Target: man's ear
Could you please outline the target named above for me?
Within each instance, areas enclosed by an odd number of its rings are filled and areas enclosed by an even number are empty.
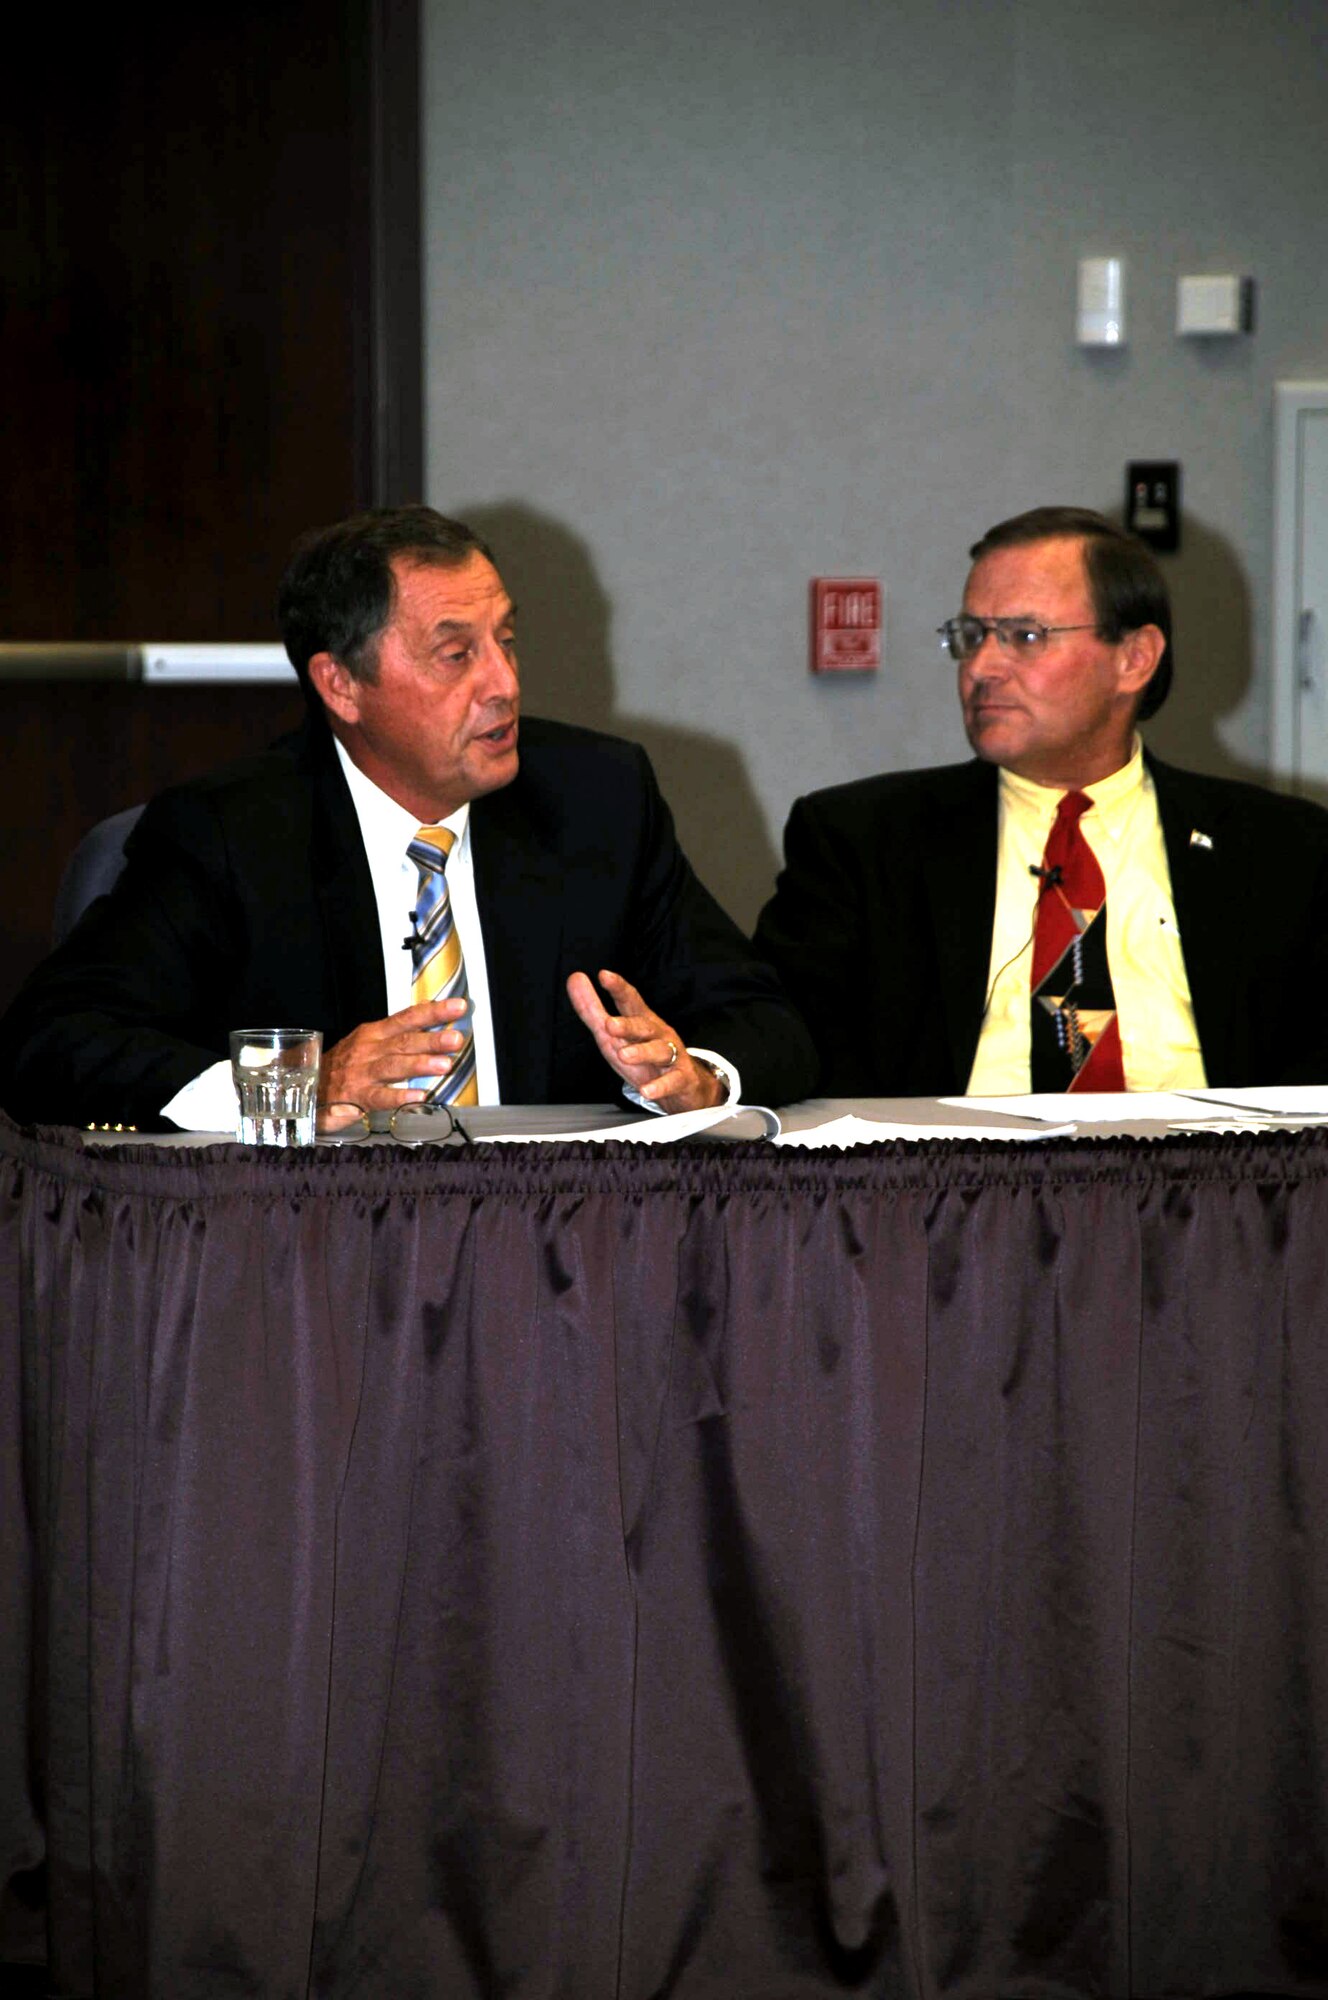
[[[346,723],[353,724],[359,721],[359,683],[343,664],[327,651],[321,651],[310,658],[308,669],[310,682],[332,715]]]
[[[1166,638],[1158,626],[1149,623],[1129,633],[1121,640],[1119,679],[1120,691],[1134,699],[1140,698],[1161,661],[1166,645]]]

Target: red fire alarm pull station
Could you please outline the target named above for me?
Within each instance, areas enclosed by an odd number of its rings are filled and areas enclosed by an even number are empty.
[[[812,673],[875,671],[880,667],[883,593],[879,580],[863,578],[813,578],[811,588],[811,669]]]

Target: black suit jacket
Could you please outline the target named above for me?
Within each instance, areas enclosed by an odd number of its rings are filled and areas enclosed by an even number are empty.
[[[0,1028],[0,1101],[15,1118],[65,1122],[116,1120],[150,1128],[175,1090],[227,1052],[230,1028],[275,1023],[322,1028],[325,1047],[387,1010],[374,892],[353,806],[326,726],[316,719],[260,757],[163,794],[149,805],[130,838],[124,875],[26,984]],[[782,1103],[810,1091],[815,1063],[805,1030],[772,977],[688,866],[643,750],[617,739],[532,719],[522,721],[520,771],[513,784],[473,802],[471,836],[502,1096],[505,1102],[604,1102],[618,1087],[563,991],[571,970],[619,970],[690,1043],[714,1048],[739,1065],[747,1098]]]
[[[822,1062],[821,1090],[833,1095],[940,1095],[966,1088],[985,1006],[996,889],[999,775],[994,765],[974,763],[877,777],[816,793],[795,803],[786,831],[786,866],[758,924],[757,941],[812,1029]],[[1196,1024],[1210,1086],[1328,1080],[1328,811],[1248,785],[1176,770],[1150,757]]]

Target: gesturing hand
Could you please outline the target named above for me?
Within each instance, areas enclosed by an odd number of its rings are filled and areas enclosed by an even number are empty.
[[[381,1020],[360,1025],[324,1054],[320,1071],[319,1101],[324,1106],[334,1103],[356,1103],[366,1111],[391,1109],[422,1100],[426,1091],[401,1087],[413,1077],[446,1075],[466,1038],[452,1025],[466,1012],[468,1002],[461,998],[412,1005]]]
[[[609,1015],[585,972],[574,972],[566,982],[569,999],[609,1065],[645,1099],[671,1113],[720,1104],[725,1093],[719,1079],[689,1055],[679,1034],[653,1012],[630,982],[609,970],[599,970],[598,979],[619,1011]]]

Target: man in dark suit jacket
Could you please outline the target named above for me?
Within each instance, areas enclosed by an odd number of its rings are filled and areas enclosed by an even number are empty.
[[[226,1055],[229,1029],[268,1022],[323,1029],[323,1098],[385,1109],[423,1097],[422,1078],[444,1077],[466,1042],[465,1002],[445,999],[390,1009],[380,907],[348,778],[365,779],[420,825],[436,825],[468,803],[470,856],[483,941],[499,1094],[504,1102],[596,1102],[613,1072],[659,1108],[678,1111],[720,1101],[724,1077],[687,1047],[702,1045],[740,1069],[745,1096],[787,1101],[812,1087],[814,1062],[802,1023],[686,862],[643,751],[585,730],[520,719],[511,604],[488,552],[470,530],[420,507],[365,515],[304,540],[282,584],[282,630],[311,702],[306,727],[262,756],[154,799],[131,834],[124,875],[26,984],[0,1031],[0,1102],[17,1118],[157,1124],[174,1095]],[[598,976],[615,1011],[606,1009],[586,970]]]
[[[1038,903],[1049,885],[1037,876],[1041,853],[1002,849],[1005,772],[1052,795],[1118,781],[1136,753],[1135,721],[1159,707],[1171,679],[1170,613],[1164,584],[1150,551],[1085,510],[1040,509],[994,528],[974,549],[963,614],[942,628],[959,663],[959,693],[977,762],[851,782],[798,801],[786,826],[786,865],[756,936],[810,1023],[822,1062],[821,1090],[834,1095],[940,1095],[968,1089],[993,1003],[1003,987],[1028,1018],[1029,961]],[[1159,946],[1179,932],[1178,991],[1162,995],[1162,1016],[1188,1008],[1203,1070],[1140,1043],[1121,997],[1126,1083],[1231,1086],[1284,1081],[1328,1082],[1328,1033],[1322,996],[1328,968],[1328,813],[1309,803],[1143,759],[1138,827],[1161,827],[1157,869],[1170,883],[1147,884]],[[1146,955],[1133,971],[1137,1026],[1153,1008]],[[999,895],[1006,899],[1003,941],[993,944]],[[1095,840],[1091,810],[1083,831]]]

